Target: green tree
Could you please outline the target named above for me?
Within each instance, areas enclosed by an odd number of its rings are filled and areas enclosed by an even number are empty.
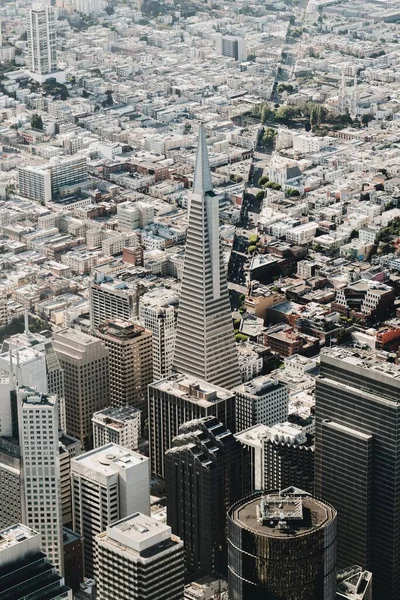
[[[267,104],[263,104],[260,115],[261,121],[264,125],[267,121],[273,121],[275,115],[273,110],[271,110]]]
[[[106,104],[104,105],[108,106],[112,106],[114,102],[113,101],[112,95],[112,91],[108,90],[106,92],[106,97],[107,95],[105,102]]]
[[[42,130],[43,130],[43,122],[42,117],[38,114],[36,113],[32,115],[30,124],[33,129]]]
[[[264,191],[260,190],[259,193],[258,191],[255,197],[257,201],[259,201],[263,200],[264,196]]]
[[[297,115],[296,109],[290,106],[281,106],[276,110],[275,115],[275,120],[279,121],[283,123],[288,123],[292,121]]]
[[[374,116],[371,114],[363,114],[361,117],[361,123],[364,125],[366,125],[373,120],[374,120]]]
[[[246,341],[248,340],[248,336],[242,333],[236,333],[235,338],[236,342]]]
[[[271,128],[267,128],[263,135],[262,139],[264,144],[268,146],[274,145],[273,144],[274,140],[277,134],[276,130],[275,130]]]
[[[261,187],[265,185],[269,180],[269,177],[267,176],[261,176],[258,181],[258,185]]]
[[[5,191],[5,199],[8,200],[9,200],[13,193],[15,193],[15,188],[14,184],[10,184],[6,186]]]

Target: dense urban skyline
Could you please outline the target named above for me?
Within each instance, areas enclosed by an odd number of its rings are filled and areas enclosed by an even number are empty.
[[[400,74],[400,6],[393,0],[206,0],[38,0],[3,0],[0,13],[0,599],[9,600],[215,600],[400,600],[399,495],[397,488],[400,357]]]

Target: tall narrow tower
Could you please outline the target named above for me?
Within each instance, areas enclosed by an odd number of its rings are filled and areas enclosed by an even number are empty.
[[[45,81],[51,74],[57,70],[56,37],[56,14],[54,8],[49,6],[35,4],[29,9],[28,16],[28,39],[29,65],[31,73]]]
[[[357,117],[358,107],[358,82],[357,71],[354,77],[354,84],[353,88],[352,101],[351,114],[352,118],[356,118]]]
[[[178,316],[174,363],[174,368],[178,371],[200,378],[210,383],[227,388],[232,388],[240,383],[240,377],[232,323],[225,268],[222,256],[219,233],[219,212],[218,201],[213,191],[204,127],[200,125],[199,135],[194,177],[193,191],[190,196],[189,221],[187,236],[186,251]]]

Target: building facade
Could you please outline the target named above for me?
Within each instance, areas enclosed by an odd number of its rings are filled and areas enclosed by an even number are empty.
[[[185,422],[209,416],[214,416],[224,424],[226,428],[233,432],[235,431],[235,395],[228,390],[210,384],[194,377],[177,374],[170,378],[149,384],[149,428],[151,469],[154,474],[165,477],[165,453],[167,449],[172,447],[173,438],[178,435],[180,426]]]
[[[236,431],[241,431],[257,424],[263,424],[269,426],[286,421],[288,413],[289,396],[287,386],[275,379],[265,376],[260,376],[247,383],[242,384],[234,389],[236,397]]]
[[[129,319],[136,318],[138,314],[139,291],[137,286],[130,286],[121,280],[115,280],[111,277],[107,277],[102,273],[97,273],[94,278],[89,284],[89,295],[90,317],[91,327],[95,328],[106,321],[114,318]]]
[[[193,189],[190,195],[189,222],[187,233],[186,250],[177,325],[174,360],[174,368],[179,372],[186,373],[222,387],[229,388],[239,384],[241,380],[235,343],[225,267],[222,256],[219,229],[219,203],[213,189],[204,127],[200,125]]]
[[[85,577],[93,577],[95,570],[95,536],[105,531],[107,526],[138,511],[150,515],[149,466],[149,459],[144,456],[111,443],[84,454],[72,460],[73,530],[84,537]]]
[[[398,401],[400,390],[400,367],[356,349],[339,347],[324,350],[321,354],[320,376],[317,380],[316,393],[316,438],[315,493],[333,504],[338,511],[338,566],[343,569],[353,563],[373,572],[374,595],[389,600],[400,599],[400,552],[398,546],[400,524],[397,517],[400,503],[400,493],[396,483],[400,465],[400,440],[397,434],[400,424],[400,406]]]
[[[62,600],[73,600],[72,590],[65,585],[64,580],[57,572],[56,568],[50,564],[46,555],[42,551],[42,542],[40,533],[24,524],[16,523],[10,527],[0,530],[0,589],[1,597],[5,599],[11,598],[15,600],[25,600],[28,594],[31,599]]]
[[[259,493],[241,500],[232,506],[228,512],[228,584],[230,600],[263,600],[267,598],[296,598],[296,600],[336,600],[336,510],[325,502],[318,500],[296,488],[289,488],[285,490]]]
[[[28,12],[28,45],[29,67],[31,73],[37,75],[46,79],[45,75],[49,75],[57,71],[56,32],[56,14],[55,10],[52,6],[40,5],[34,5]]]
[[[184,568],[183,545],[182,541],[171,533],[171,528],[144,514],[137,512],[110,526],[96,538],[97,548],[97,560],[96,577],[99,597],[103,600],[178,600],[183,599],[184,581]]]
[[[123,407],[111,407],[95,413],[92,418],[94,448],[100,447],[109,443],[113,443],[129,450],[138,450],[141,432],[141,411],[131,406]]]
[[[162,288],[151,291],[145,294],[140,298],[139,305],[139,320],[145,328],[152,332],[153,352],[153,379],[154,381],[172,376],[174,348],[175,344],[177,313],[177,309],[179,296],[176,292]]]
[[[46,204],[52,200],[51,179],[50,171],[46,169],[42,169],[36,166],[27,165],[18,168],[18,189],[21,196]]]
[[[117,407],[132,406],[142,411],[143,419],[147,418],[148,407],[147,394],[147,387],[153,380],[153,352],[152,333],[141,326],[128,320],[114,318],[99,325],[92,333],[95,337],[99,338],[109,351],[109,368],[110,404]]]
[[[63,574],[63,556],[62,511],[59,454],[57,397],[40,394],[30,388],[20,388],[17,394],[19,439],[22,463],[22,475],[24,498],[22,508],[23,522],[41,533],[44,552],[59,572]]]
[[[92,427],[91,420],[93,413],[105,408],[110,405],[109,384],[109,350],[97,339],[74,329],[63,329],[54,336],[54,348],[64,373],[66,430],[68,434],[78,439],[84,448],[92,448]]]
[[[179,435],[174,438],[172,447],[166,451],[165,464],[167,507],[167,521],[173,532],[181,538],[184,544],[187,570],[192,574],[207,575],[216,573],[227,576],[226,513],[232,504],[250,492],[249,454],[227,429],[213,416],[183,424],[179,429]]]
[[[238,61],[246,61],[247,57],[246,48],[246,42],[244,38],[238,37],[231,35],[223,35],[219,34],[216,39],[216,50],[220,55],[232,58]]]
[[[315,450],[312,437],[306,433],[303,427],[286,422],[269,427],[259,424],[235,434],[236,438],[249,450],[251,459],[251,469],[252,489],[256,491],[267,489],[284,489],[292,485],[310,493],[314,492],[314,468]]]
[[[52,158],[49,167],[51,175],[51,185],[53,198],[57,198],[62,192],[62,188],[75,189],[79,189],[88,180],[88,174],[87,161],[85,156],[75,156],[71,157]]]

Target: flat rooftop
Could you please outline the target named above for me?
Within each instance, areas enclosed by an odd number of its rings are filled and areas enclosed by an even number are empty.
[[[8,549],[28,539],[34,538],[36,537],[40,538],[40,533],[22,524],[16,524],[11,526],[0,531],[0,553],[4,550]]]
[[[44,360],[44,353],[37,350],[31,347],[21,346],[17,348],[12,348],[12,362],[15,364],[19,363],[21,365],[40,360]],[[8,366],[10,363],[10,357],[9,352],[5,352],[0,355],[0,365],[3,360]]]
[[[205,406],[209,406],[221,400],[224,400],[234,395],[231,391],[226,389],[209,383],[196,377],[184,374],[178,374],[170,378],[158,381],[151,384],[152,387],[168,393],[172,395],[181,397]]]
[[[149,335],[149,332],[143,327],[126,319],[115,318],[99,325],[98,329],[100,333],[121,341],[137,338],[144,334]]]
[[[244,383],[236,387],[234,391],[244,394],[248,396],[261,397],[274,391],[279,388],[285,389],[287,387],[277,379],[275,379],[269,376],[264,375],[259,377],[255,378],[249,382]]]
[[[60,331],[56,333],[56,341],[69,340],[78,343],[82,345],[99,344],[99,340],[79,330],[71,328],[67,328]]]
[[[150,460],[148,458],[138,453],[112,443],[107,444],[107,445],[94,449],[73,459],[73,463],[84,469],[104,475],[111,475],[118,472],[121,468],[126,469]]]
[[[329,362],[329,358],[334,358],[343,361],[348,365],[352,365],[375,372],[395,380],[400,380],[400,365],[387,362],[381,359],[371,351],[366,351],[354,348],[347,348],[339,346],[338,347],[326,348],[321,351],[321,366],[325,362]]]
[[[171,528],[162,522],[151,517],[138,512],[123,519],[112,525],[108,526],[106,532],[98,535],[97,538],[99,545],[104,544],[119,551],[124,551],[125,555],[128,559],[130,552],[133,560],[139,555],[143,558],[150,558],[170,547],[180,543],[180,540],[171,534]]]
[[[114,407],[109,407],[103,410],[97,412],[93,414],[93,419],[96,421],[100,421],[103,423],[108,419],[114,420],[113,422],[117,421],[122,423],[127,422],[140,416],[141,412],[140,410],[132,406],[116,406]]]
[[[299,490],[296,494],[274,491],[266,495],[260,494],[234,506],[230,511],[230,518],[243,528],[261,536],[285,539],[289,536],[304,536],[316,529],[327,526],[336,515],[336,511],[331,506],[316,499]],[[263,498],[267,503],[268,507],[265,513],[265,519],[261,518],[260,505]]]

